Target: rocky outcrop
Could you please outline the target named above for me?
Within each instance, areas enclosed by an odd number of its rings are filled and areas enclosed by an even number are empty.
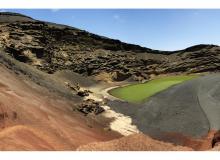
[[[212,148],[214,148],[216,146],[220,144],[220,131],[219,131],[215,133],[213,138],[212,141]]]
[[[85,97],[85,96],[89,96],[90,93],[93,93],[89,90],[85,90],[80,87],[78,83],[74,85],[71,84],[67,82],[65,82],[66,86],[72,90],[73,92],[74,90],[74,94],[76,92],[78,96]]]
[[[53,74],[55,71],[67,69],[85,76],[95,76],[101,73],[109,73],[112,77],[113,80],[120,81],[124,80],[128,78],[139,81],[148,80],[151,75],[166,74],[170,74],[208,72],[217,72],[220,68],[220,47],[213,45],[199,45],[190,47],[186,49],[172,52],[154,50],[135,45],[124,43],[118,40],[111,39],[93,34],[79,29],[67,26],[35,20],[29,17],[18,14],[10,13],[0,13],[0,48],[19,61],[29,64],[46,73]]]
[[[114,73],[113,71],[112,78],[114,81],[122,81],[127,79],[131,76],[128,72],[128,74],[118,71],[115,71]]]
[[[88,99],[82,102],[82,103],[78,105],[76,109],[86,115],[91,113],[97,115],[105,111],[104,108],[101,107],[100,103],[95,101],[96,100]],[[74,109],[75,111],[75,108]]]
[[[88,99],[82,102],[82,103],[78,105],[76,109],[86,115],[91,113],[97,115],[105,111],[104,108],[101,107],[100,103],[95,101],[91,99]]]

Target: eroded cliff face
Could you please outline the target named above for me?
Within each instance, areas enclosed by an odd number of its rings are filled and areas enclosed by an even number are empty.
[[[220,65],[220,47],[212,45],[199,45],[188,48],[184,50],[172,52],[159,51],[141,47],[136,45],[129,44],[103,37],[81,30],[72,27],[39,21],[22,15],[9,13],[0,13],[0,47],[11,56],[20,61],[31,65],[47,73],[51,74],[58,70],[68,69],[74,72],[87,76],[98,75],[106,72],[111,75],[113,80],[120,81],[131,77],[134,80],[140,80],[149,79],[151,75],[167,74],[174,73],[186,73],[209,72],[215,72],[219,70]]]

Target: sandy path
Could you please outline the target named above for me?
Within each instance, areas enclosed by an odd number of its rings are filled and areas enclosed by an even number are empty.
[[[136,126],[132,124],[132,118],[121,113],[117,112],[113,110],[107,105],[102,105],[102,107],[106,110],[101,115],[109,119],[113,119],[112,120],[109,125],[109,128],[114,131],[118,132],[123,135],[126,136],[136,133],[140,133],[140,132]],[[84,99],[93,99],[93,100],[102,102],[104,98],[105,99],[112,99],[110,100],[117,99],[112,96],[108,94],[108,91],[113,88],[117,87],[118,86],[110,87],[106,88],[106,85],[105,87],[101,85],[96,85],[98,86],[93,86],[89,88],[85,88],[83,89],[88,89],[92,91],[94,93],[92,93],[87,97]]]

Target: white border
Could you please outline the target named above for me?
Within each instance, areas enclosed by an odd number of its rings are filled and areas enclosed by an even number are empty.
[[[23,8],[21,9],[30,8],[45,8],[43,9],[52,8],[104,8],[220,8],[220,1],[218,0],[0,0],[0,8],[6,9],[7,8]]]
[[[2,160],[12,160],[10,159],[17,160],[21,159],[24,160],[143,160],[195,160],[219,160],[220,154],[219,152],[1,152],[0,155]]]

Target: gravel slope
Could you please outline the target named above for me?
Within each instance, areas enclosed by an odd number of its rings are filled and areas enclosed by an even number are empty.
[[[216,130],[220,129],[220,107],[219,103],[220,97],[219,91],[220,85],[220,74],[210,74],[172,87],[166,90],[159,93],[152,97],[144,104],[139,105],[123,102],[116,100],[109,102],[109,105],[115,110],[129,116],[133,119],[133,123],[137,126],[139,130],[154,137],[160,137],[164,132],[175,133],[180,133],[187,136],[191,136],[197,138],[207,135],[210,130]]]
[[[161,141],[158,141],[153,139],[148,136],[141,134],[134,134],[129,136],[105,142],[98,142],[92,143],[85,145],[83,145],[76,149],[79,151],[192,151],[193,149],[188,147],[178,146],[175,145],[170,143],[166,143]]]
[[[61,96],[55,92],[51,92],[46,88],[38,85],[29,79],[17,74],[0,64],[0,71],[1,75],[0,82],[0,150],[14,151],[15,150],[56,150],[74,150],[81,145],[84,145],[88,143],[102,141],[106,141],[121,137],[119,134],[111,131],[105,131],[102,125],[90,118],[82,115],[78,112],[73,112],[72,108],[76,102],[70,99]]]

